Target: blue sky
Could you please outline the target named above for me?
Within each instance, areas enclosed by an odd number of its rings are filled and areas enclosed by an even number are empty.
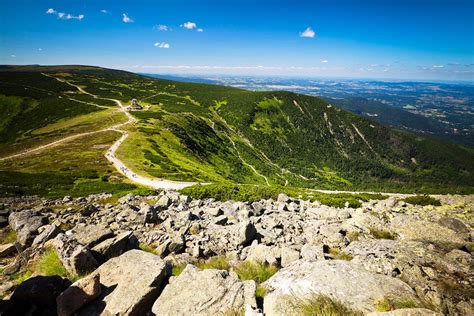
[[[257,1],[181,1],[177,0],[159,1],[77,1],[73,0],[51,1],[0,1],[0,64],[88,64],[148,73],[193,74],[281,75],[453,80],[474,80],[474,1],[399,0],[359,1]]]

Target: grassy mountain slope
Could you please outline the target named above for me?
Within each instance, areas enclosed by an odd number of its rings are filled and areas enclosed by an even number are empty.
[[[123,119],[110,102],[79,93],[75,88],[53,78],[61,78],[101,97],[118,99],[125,104],[135,97],[148,110],[131,113],[138,119],[137,123],[126,127],[130,135],[116,153],[125,164],[138,173],[159,178],[219,183],[238,183],[352,190],[367,190],[472,192],[474,185],[474,153],[461,147],[393,130],[330,105],[321,99],[287,92],[254,92],[214,85],[177,82],[146,77],[126,72],[92,67],[70,66],[47,67],[30,66],[0,68],[0,107],[7,109],[0,114],[0,157],[16,150],[84,130],[98,130]],[[16,163],[0,162],[0,172],[29,172],[47,171],[59,174],[65,173],[54,166],[35,169],[30,156],[17,159]],[[112,167],[102,160],[97,176],[113,174]],[[84,166],[78,154],[78,161],[72,169],[81,170]],[[107,147],[97,147],[96,153],[104,153]],[[26,169],[21,160],[30,161]],[[31,123],[31,114],[36,119]]]

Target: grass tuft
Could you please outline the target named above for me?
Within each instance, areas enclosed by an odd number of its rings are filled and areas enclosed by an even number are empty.
[[[201,269],[210,269],[229,270],[230,268],[230,264],[228,260],[225,256],[214,256],[204,261],[196,263],[195,266]]]
[[[157,255],[157,252],[155,248],[150,245],[141,244],[140,243],[139,248],[143,251]]]
[[[346,235],[346,237],[351,241],[349,242],[353,242],[359,240],[360,234],[361,236],[360,232],[356,231],[349,231]]]
[[[329,249],[328,253],[336,260],[341,260],[350,261],[354,258],[351,255],[341,251],[337,248],[333,247],[334,248],[329,248]]]
[[[373,228],[369,228],[371,234],[374,238],[379,239],[387,239],[392,240],[396,239],[396,235],[390,232],[385,230],[379,229],[372,227]]]
[[[0,243],[3,244],[13,243],[16,242],[17,236],[15,231],[8,227],[0,235]]]
[[[15,273],[10,276],[10,279],[16,283],[18,285],[25,281],[32,276],[33,272],[31,270],[27,269],[27,270],[20,271]]]
[[[258,284],[256,287],[256,291],[255,294],[257,299],[264,298],[267,294],[267,290],[265,288]]]
[[[342,303],[332,299],[330,297],[322,295],[314,295],[310,297],[305,299],[295,299],[290,303],[292,303],[292,307],[296,310],[298,315],[308,316],[312,316],[316,315],[321,316],[362,316],[363,313],[354,310],[347,307]]]
[[[172,268],[172,276],[178,276],[182,273],[186,266],[186,264],[183,264],[179,265],[174,265]]]
[[[409,298],[399,297],[397,298],[386,298],[380,299],[374,302],[374,306],[378,312],[387,312],[392,310],[408,308],[417,308],[422,306],[418,303]]]
[[[40,256],[38,260],[33,264],[33,270],[35,274],[47,276],[58,275],[64,277],[72,277],[65,268],[58,256],[55,250],[51,248],[47,248]]]
[[[265,282],[268,279],[275,274],[278,270],[277,266],[269,265],[264,263],[248,260],[238,263],[234,268],[234,270],[237,274],[241,280],[254,280],[258,284]]]

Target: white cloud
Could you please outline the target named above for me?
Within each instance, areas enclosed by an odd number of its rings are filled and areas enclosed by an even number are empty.
[[[444,68],[444,65],[434,65],[431,67],[436,68]]]
[[[203,32],[205,31],[201,28],[199,28],[198,27],[197,32]]]
[[[80,20],[84,19],[85,15],[81,14],[76,16],[62,12],[59,12],[52,8],[49,8],[46,12],[46,14],[50,14],[57,15],[57,16],[59,19],[68,20]]]
[[[160,31],[168,31],[171,29],[166,25],[158,24],[160,25],[156,25],[154,28]]]
[[[170,44],[166,42],[157,42],[153,45],[158,48],[162,48],[166,49],[170,48]]]
[[[321,60],[321,63],[328,63],[328,60]]]
[[[16,55],[12,54],[11,56],[12,58],[16,58]]]
[[[193,22],[187,21],[189,22],[186,22],[180,25],[180,26],[190,30],[195,29],[197,26],[197,24]]]
[[[103,9],[99,11],[102,13],[107,14],[109,13],[107,10]]]
[[[307,27],[301,34],[300,32],[300,37],[309,38],[313,38],[315,37],[315,33],[311,27]]]
[[[126,13],[123,13],[123,16],[122,21],[125,23],[132,23],[135,21],[129,17]]]

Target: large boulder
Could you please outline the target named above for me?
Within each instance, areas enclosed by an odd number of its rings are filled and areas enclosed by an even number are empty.
[[[254,238],[257,232],[257,231],[254,225],[248,221],[245,221],[238,224],[238,231],[237,240],[236,240],[239,245],[245,245],[250,243]]]
[[[32,246],[41,245],[48,241],[49,240],[56,237],[60,232],[61,234],[61,229],[57,226],[55,224],[51,224],[44,227],[44,229],[40,234],[35,237],[32,243]]]
[[[71,284],[69,280],[61,278],[60,276],[37,276],[28,279],[18,286],[13,293],[4,310],[0,310],[0,314],[5,315],[54,315],[56,308],[56,297],[66,288]]]
[[[159,220],[159,218],[155,208],[151,205],[147,203],[142,203],[144,204],[140,205],[140,209],[139,211],[143,216],[143,223],[157,223]]]
[[[57,253],[59,258],[68,272],[69,272],[75,275],[81,275],[89,272],[94,270],[98,265],[97,261],[89,249],[60,233],[56,238],[50,241],[50,243],[55,249]]]
[[[12,229],[17,232],[17,239],[19,243],[23,246],[30,246],[38,232],[38,228],[48,223],[47,217],[40,214],[31,210],[26,210],[18,212],[14,212],[9,215],[9,224]]]
[[[183,272],[177,277],[171,279],[169,285],[167,285],[160,296],[153,305],[152,312],[156,315],[224,315],[230,312],[240,312],[248,305],[256,307],[255,290],[256,286],[254,281],[240,281],[238,277],[235,273],[215,269],[203,270],[191,265],[187,265]]]
[[[166,264],[164,260],[153,254],[139,250],[130,250],[120,256],[111,259],[102,265],[92,273],[92,276],[99,274],[102,287],[102,293],[97,299],[77,311],[77,315],[144,315],[149,312],[154,302],[164,286],[166,279],[170,274],[170,266]]]
[[[369,272],[363,268],[346,261],[337,260],[329,261],[311,261],[298,260],[278,272],[262,285],[269,291],[264,301],[264,311],[270,315],[281,315],[295,312],[290,309],[294,308],[291,300],[306,299],[314,295],[324,295],[362,312],[369,312],[376,311],[375,305],[377,301],[393,297],[418,302],[414,292],[407,284],[398,279]]]
[[[82,226],[79,226],[75,228],[74,238],[81,244],[87,247],[93,247],[103,241],[114,236],[114,234],[111,229],[107,228],[106,226],[100,225],[86,225]]]
[[[300,255],[300,252],[287,246],[281,248],[281,266],[284,267],[288,266],[290,263],[295,261],[299,259]]]
[[[127,231],[120,234],[113,238],[107,239],[103,241],[91,249],[92,253],[99,262],[104,262],[109,259],[120,255],[129,250],[139,248],[139,242],[135,235],[131,231]]]
[[[455,231],[445,226],[429,221],[415,220],[411,217],[403,217],[401,216],[394,219],[391,223],[391,229],[398,235],[400,240],[409,240],[440,243],[446,243],[462,245],[466,242],[463,238],[467,238],[467,235]]]
[[[90,302],[99,296],[101,292],[100,275],[98,274],[94,274],[79,280],[74,283],[63,292],[56,298],[57,306],[57,312],[59,316],[67,316],[72,315],[79,309],[87,303]]]
[[[280,257],[279,256],[277,252],[274,247],[272,247],[262,244],[258,244],[257,241],[254,241],[251,246],[248,247],[247,257],[246,258],[247,260],[251,260],[257,262],[267,263],[269,264],[276,265],[277,263],[277,257]]]

